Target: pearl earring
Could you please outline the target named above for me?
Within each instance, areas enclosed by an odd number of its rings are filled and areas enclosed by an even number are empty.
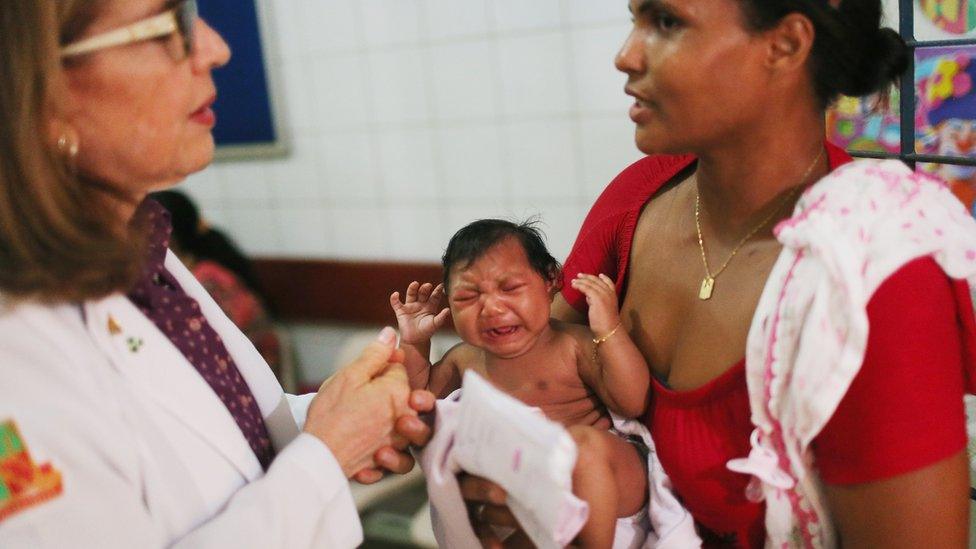
[[[58,138],[56,145],[59,153],[65,157],[69,166],[74,168],[80,148],[79,140],[77,134],[74,130],[65,130]]]

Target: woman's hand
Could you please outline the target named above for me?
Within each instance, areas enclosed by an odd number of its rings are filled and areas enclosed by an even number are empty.
[[[506,504],[507,494],[500,486],[483,478],[462,474],[458,479],[462,495],[467,505],[469,518],[476,534],[484,547],[493,549],[527,547],[533,547],[509,509]],[[496,526],[516,530],[503,542],[499,539],[492,527]]]
[[[596,276],[588,274],[579,273],[575,279],[571,281],[571,286],[585,295],[589,310],[588,314],[590,327],[596,337],[606,336],[620,324],[617,292],[613,280],[604,274]]]
[[[416,416],[417,412],[408,403],[411,393],[404,368],[399,362],[403,359],[402,352],[394,349],[396,334],[392,328],[385,328],[374,342],[370,344],[354,362],[345,367],[324,383],[310,405],[304,430],[322,440],[329,448],[348,477],[375,465],[374,457],[378,450],[387,446],[405,447],[404,438],[394,432],[394,425],[403,416]]]
[[[390,303],[396,315],[402,342],[411,345],[422,344],[430,340],[433,335],[443,325],[450,313],[448,308],[441,309],[440,304],[444,294],[443,284],[439,284],[435,287],[430,283],[421,284],[415,280],[407,288],[405,301],[401,301],[399,292],[394,292],[390,297]]]
[[[432,435],[431,427],[419,417],[411,415],[399,417],[394,426],[396,437],[395,444],[381,448],[374,454],[374,461],[377,467],[370,467],[359,471],[352,478],[362,484],[372,484],[382,479],[387,471],[397,474],[405,474],[411,471],[415,464],[414,459],[407,450],[407,446],[422,448],[428,443]],[[426,414],[434,410],[435,398],[433,394],[425,390],[415,390],[410,395],[409,404],[412,409],[419,414]]]

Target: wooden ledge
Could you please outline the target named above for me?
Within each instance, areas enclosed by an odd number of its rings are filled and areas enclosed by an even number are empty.
[[[262,258],[254,260],[254,268],[280,320],[292,322],[339,322],[370,325],[395,324],[395,319],[389,303],[389,295],[395,291],[403,292],[411,281],[439,283],[442,279],[441,266],[435,263],[367,262]]]

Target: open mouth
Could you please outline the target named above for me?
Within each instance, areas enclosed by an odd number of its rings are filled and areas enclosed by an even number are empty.
[[[493,328],[487,330],[486,333],[491,337],[496,338],[500,338],[512,335],[518,331],[518,326],[505,326],[501,327]]]

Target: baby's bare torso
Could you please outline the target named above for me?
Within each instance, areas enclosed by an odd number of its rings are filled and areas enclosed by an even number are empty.
[[[450,358],[462,375],[466,369],[473,369],[500,389],[529,405],[540,408],[548,418],[567,426],[574,425],[588,425],[601,429],[607,429],[612,425],[606,409],[592,389],[584,383],[579,369],[588,365],[580,362],[590,360],[586,352],[586,341],[591,337],[584,327],[552,321],[550,325],[550,334],[542,337],[529,352],[512,359],[502,359],[491,355],[479,348],[466,344],[462,344],[452,349]]]

